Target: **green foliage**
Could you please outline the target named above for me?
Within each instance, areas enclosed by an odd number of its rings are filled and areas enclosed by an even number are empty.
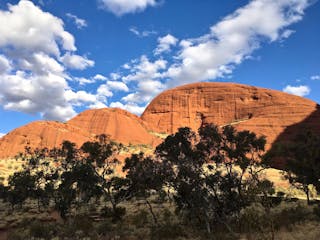
[[[80,149],[70,142],[64,142],[61,148],[50,150],[45,149],[32,151],[28,149],[24,158],[26,163],[23,169],[10,177],[8,188],[0,184],[0,197],[13,205],[23,205],[29,198],[38,204],[38,213],[42,209],[51,210],[53,206],[64,220],[63,224],[49,224],[35,223],[17,230],[16,239],[45,238],[54,236],[64,239],[94,239],[103,236],[107,239],[125,235],[131,231],[140,231],[137,236],[148,236],[153,239],[173,239],[200,236],[216,239],[236,239],[242,232],[249,232],[264,237],[273,238],[278,226],[298,224],[303,215],[317,215],[317,210],[313,213],[300,206],[276,211],[283,201],[283,195],[275,196],[273,183],[261,177],[264,167],[260,162],[266,141],[264,137],[257,137],[254,133],[247,131],[238,131],[229,126],[222,128],[212,125],[204,125],[197,133],[188,128],[182,128],[176,133],[169,136],[156,148],[154,156],[147,156],[142,153],[133,155],[125,160],[123,170],[125,177],[115,175],[115,169],[119,163],[116,157],[122,147],[109,140],[107,136],[101,135],[93,142],[85,142]],[[130,200],[146,208],[134,214],[120,204]],[[314,183],[318,169],[315,161],[312,172],[309,168],[308,173],[312,173],[311,179]],[[308,156],[317,156],[316,146]],[[131,219],[123,218],[128,211]],[[306,146],[311,146],[306,138]],[[173,208],[163,208],[167,204]],[[128,222],[134,225],[129,227]]]
[[[108,207],[104,207],[103,209],[102,207],[101,214],[102,216],[107,218],[111,218],[112,220],[112,222],[117,222],[119,221],[125,216],[126,212],[126,208],[122,207],[116,207],[115,209]]]
[[[153,191],[158,193],[162,193],[162,189],[164,183],[162,175],[160,171],[161,170],[160,163],[150,157],[145,157],[143,153],[138,154],[134,154],[129,158],[125,159],[125,164],[122,170],[127,173],[126,177],[127,181],[127,192],[128,198],[139,197],[143,198],[148,206],[151,214],[156,225],[158,222],[157,217],[153,210],[152,206],[148,199],[151,195],[152,190]]]
[[[266,158],[269,162],[273,159],[278,157],[282,158],[286,160],[285,171],[285,177],[289,180],[292,185],[296,187],[300,187],[306,194],[308,202],[309,204],[310,192],[309,185],[312,184],[315,186],[317,191],[320,192],[320,136],[315,134],[310,131],[305,131],[305,132],[298,134],[295,138],[294,142],[283,145],[278,145],[267,154]]]
[[[195,133],[188,128],[180,128],[177,133],[167,137],[164,142],[156,148],[157,157],[162,160],[162,171],[160,176],[163,178],[166,185],[174,189],[174,199],[179,213],[186,214],[188,218],[196,220],[206,228],[209,234],[213,225],[217,224],[226,223],[228,216],[238,214],[241,209],[251,203],[257,195],[263,192],[267,195],[270,193],[266,189],[272,188],[272,185],[267,186],[260,182],[259,175],[255,168],[257,167],[266,142],[264,137],[258,138],[255,134],[248,131],[236,132],[233,127],[228,126],[220,130],[217,126],[211,125],[206,125],[199,129],[198,134]],[[240,167],[240,172],[236,170],[236,166]],[[245,173],[250,176],[244,178]]]

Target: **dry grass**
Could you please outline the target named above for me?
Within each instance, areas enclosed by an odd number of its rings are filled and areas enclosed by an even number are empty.
[[[22,166],[23,162],[22,160],[10,159],[0,159],[0,184],[1,182],[5,184],[5,185],[7,184],[7,180],[10,175],[13,175],[14,172],[22,170]]]

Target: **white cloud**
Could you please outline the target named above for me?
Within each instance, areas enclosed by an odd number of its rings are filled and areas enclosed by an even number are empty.
[[[71,90],[67,90],[65,93],[65,98],[66,96],[67,101],[73,103],[74,105],[81,106],[83,102],[88,103],[93,103],[97,102],[97,98],[95,95],[88,93],[84,91],[79,91],[75,92]]]
[[[139,60],[133,61],[136,63],[131,66],[130,65],[130,70],[132,73],[126,76],[122,77],[123,82],[136,81],[140,81],[157,78],[161,77],[161,74],[158,72],[165,69],[167,65],[167,61],[160,59],[153,62],[148,59],[144,54],[143,56],[141,56]]]
[[[178,41],[178,39],[173,36],[169,34],[163,37],[158,38],[158,47],[154,50],[155,55],[158,55],[165,52],[169,52],[171,47],[176,45]]]
[[[16,5],[8,5],[9,10],[7,11],[0,10],[0,22],[5,24],[0,24],[0,47],[13,46],[17,50],[21,50],[28,49],[29,51],[42,52],[49,54],[59,55],[60,51],[59,46],[61,43],[63,50],[74,51],[76,50],[74,37],[71,34],[64,30],[62,20],[46,12],[44,12],[30,1],[22,0]]]
[[[173,86],[191,82],[209,80],[224,76],[231,73],[236,66],[252,55],[253,51],[260,47],[261,43],[266,40],[272,42],[281,40],[285,37],[289,37],[292,32],[288,32],[287,27],[292,24],[301,20],[303,16],[304,10],[308,5],[308,0],[283,0],[279,1],[267,0],[254,0],[244,7],[240,8],[211,27],[211,31],[207,34],[196,39],[191,39],[183,42],[181,51],[177,57],[180,61],[169,68],[167,76],[172,79],[170,85]]]
[[[195,82],[212,80],[222,77],[226,77],[230,76],[235,68],[245,60],[252,58],[252,54],[256,49],[260,48],[263,43],[282,42],[293,34],[294,30],[288,28],[289,26],[303,19],[304,11],[310,4],[308,0],[252,0],[246,5],[238,9],[233,13],[227,16],[211,27],[207,34],[193,39],[181,39],[179,43],[175,36],[169,35],[158,39],[158,45],[153,52],[156,59],[151,59],[144,55],[122,66],[123,71],[121,79],[126,83],[130,82],[133,90],[120,100],[124,109],[127,104],[144,105],[150,101],[155,95],[169,87]],[[165,55],[158,57],[161,52],[174,51],[173,55]],[[135,34],[140,34],[136,29],[131,29],[137,33]],[[171,47],[176,45],[176,49]]]
[[[138,27],[130,27],[129,30],[131,32],[137,36],[142,38],[143,37],[147,37],[152,35],[156,35],[157,33],[158,32],[151,30],[153,31],[143,30],[145,31],[140,31],[136,28]]]
[[[104,81],[108,79],[104,76],[100,74],[97,74],[93,77],[88,78],[82,77],[74,77],[73,80],[74,80],[79,83],[79,84],[83,86],[88,84],[92,84],[100,81]]]
[[[67,120],[68,120],[76,115],[76,113],[71,105],[63,106],[62,106],[56,105],[58,106],[54,106],[43,113],[43,118],[48,119],[54,119],[62,121]]]
[[[115,90],[127,92],[129,91],[129,89],[125,83],[117,81],[107,81],[107,87],[108,85],[111,90]]]
[[[66,16],[74,21],[74,22],[78,29],[83,29],[81,28],[87,27],[87,23],[85,19],[82,19],[78,17],[77,16],[70,13],[67,13]]]
[[[113,94],[110,90],[110,89],[106,84],[102,84],[102,86],[101,84],[97,90],[97,95],[105,101],[106,97],[112,97],[113,95]]]
[[[155,6],[159,3],[155,0],[99,0],[100,2],[101,7],[111,12],[117,16],[121,16],[125,14],[132,13],[141,12],[145,10],[148,6]]]
[[[85,85],[94,83],[97,81],[93,78],[78,77],[74,77],[75,82],[76,81],[81,85]]]
[[[72,117],[76,114],[74,106],[98,103],[100,100],[91,94],[83,92],[73,92],[69,86],[68,81],[73,78],[67,72],[68,68],[83,69],[87,67],[93,66],[94,62],[86,58],[75,54],[76,49],[74,37],[69,32],[65,31],[63,21],[49,13],[43,11],[29,0],[21,0],[18,4],[14,5],[8,4],[8,10],[0,10],[0,22],[5,23],[0,25],[0,87],[0,104],[4,109],[18,111],[33,114],[40,113],[45,119],[66,120]]]
[[[0,133],[0,138],[1,138],[7,134],[4,133]]]
[[[295,33],[295,31],[289,29],[282,32],[284,33],[281,34],[281,38],[284,39],[289,38],[291,35]]]
[[[0,75],[8,72],[11,70],[11,64],[9,60],[3,55],[0,55]]]
[[[98,87],[96,95],[98,101],[103,102],[103,103],[106,102],[108,97],[112,97],[113,95],[113,94],[112,90],[117,91],[121,91],[128,92],[129,90],[129,89],[126,84],[122,82],[112,81],[108,81],[104,84],[102,84]],[[100,105],[99,103],[98,105]]]
[[[311,80],[320,80],[320,75],[314,75],[310,77]],[[0,68],[1,69],[1,67]],[[1,66],[1,65],[0,65]],[[0,71],[1,72],[1,71]]]
[[[141,115],[143,112],[145,108],[145,106],[143,107],[141,107],[136,104],[131,103],[125,104],[120,103],[122,102],[112,102],[110,105],[110,107],[115,108],[120,108],[130,112],[137,115]]]
[[[298,86],[294,86],[288,85],[283,89],[284,92],[295,95],[303,97],[304,96],[308,95],[311,91],[311,89],[307,86],[302,85]]]
[[[87,68],[87,67],[91,67],[95,65],[94,61],[90,60],[85,57],[73,54],[70,54],[68,51],[62,58],[61,56],[61,60],[64,64],[66,66],[69,68],[83,70]]]
[[[96,74],[93,78],[95,80],[106,80],[108,79],[104,76],[100,74]]]

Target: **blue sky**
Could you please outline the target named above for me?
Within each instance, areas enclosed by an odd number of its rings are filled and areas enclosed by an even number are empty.
[[[140,115],[151,99],[165,89],[193,82],[210,81],[235,82],[279,90],[306,97],[320,103],[320,28],[320,2],[313,0],[255,0],[251,1],[237,0],[214,1],[210,0],[78,0],[38,0],[0,1],[0,133],[6,133],[19,126],[35,120],[44,119],[65,121],[85,109],[107,107],[119,107]]]

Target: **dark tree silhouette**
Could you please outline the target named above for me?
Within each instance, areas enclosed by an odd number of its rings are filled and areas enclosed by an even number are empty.
[[[309,185],[312,184],[316,187],[317,191],[320,192],[320,136],[317,135],[310,131],[307,131],[298,135],[297,135],[294,142],[288,145],[283,149],[282,155],[287,159],[285,168],[286,172],[285,175],[294,186],[301,186],[307,197],[308,204],[310,204],[310,192]]]
[[[238,214],[242,208],[250,204],[257,193],[260,180],[259,175],[259,162],[266,142],[264,137],[258,137],[253,133],[246,131],[236,132],[234,128],[230,126],[221,129],[213,125],[204,125],[199,130],[198,135],[188,128],[180,128],[177,133],[167,137],[164,142],[156,148],[156,155],[161,161],[163,180],[167,186],[171,186],[174,190],[174,199],[177,205],[177,210],[181,213],[185,213],[191,219],[198,219],[199,223],[204,223],[209,234],[213,225],[217,223],[225,225],[232,232],[226,221],[230,216]]]
[[[128,188],[127,187],[128,196],[129,198],[138,197],[143,198],[148,207],[151,214],[156,225],[158,224],[157,216],[154,212],[151,204],[149,198],[152,192],[162,193],[163,183],[162,174],[160,174],[161,166],[160,168],[160,163],[150,157],[145,157],[143,153],[138,154],[134,154],[129,158],[125,159],[125,164],[122,171],[126,172],[126,176]]]

